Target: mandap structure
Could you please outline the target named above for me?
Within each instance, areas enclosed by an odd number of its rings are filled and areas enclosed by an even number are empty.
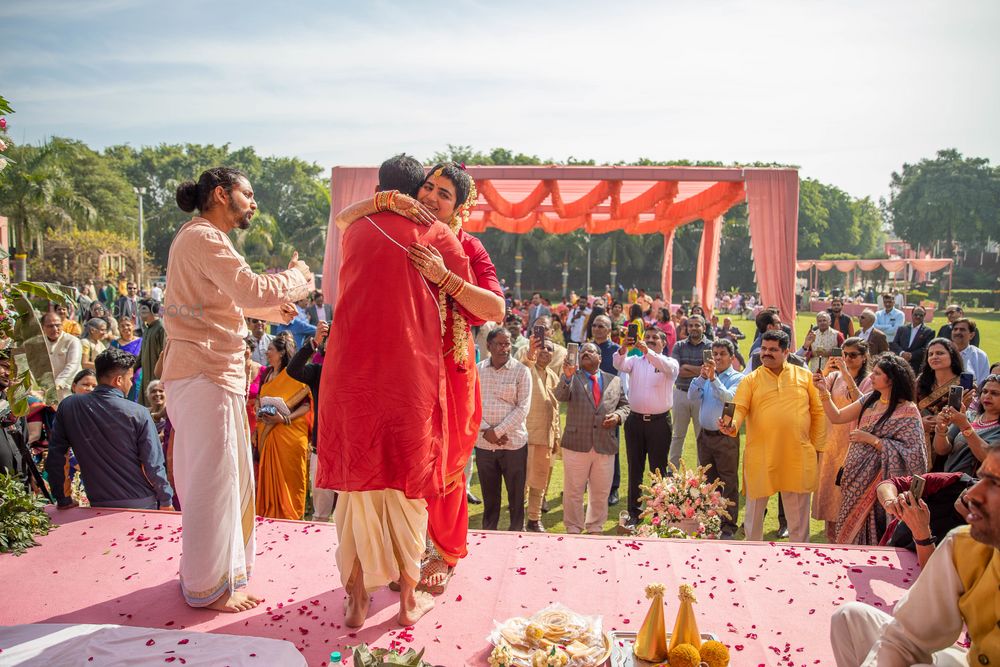
[[[660,290],[667,299],[671,293],[672,249],[675,230],[682,225],[703,219],[704,228],[697,265],[696,290],[707,311],[713,304],[718,282],[719,254],[723,215],[733,206],[747,201],[755,270],[762,303],[778,306],[783,316],[794,319],[799,179],[795,169],[754,168],[678,167],[474,166],[467,167],[476,184],[480,199],[465,229],[473,234],[492,227],[517,235],[538,228],[557,235],[581,228],[592,235],[622,230],[630,234],[663,234],[664,251]],[[331,214],[325,254],[323,287],[329,303],[336,303],[340,258],[340,233],[333,221],[335,214],[351,203],[373,195],[377,184],[377,167],[333,167],[331,178]]]

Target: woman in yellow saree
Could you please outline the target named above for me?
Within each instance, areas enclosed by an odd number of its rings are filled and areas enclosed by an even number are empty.
[[[268,347],[267,354],[269,368],[260,387],[259,399],[262,410],[258,415],[255,437],[259,458],[259,464],[256,491],[256,513],[262,517],[298,520],[304,516],[308,481],[308,468],[311,430],[313,423],[308,386],[289,377],[285,369],[295,350],[294,342],[288,334],[276,336]],[[268,405],[277,405],[277,414],[269,414]],[[273,399],[280,399],[287,408],[287,413],[278,401]]]

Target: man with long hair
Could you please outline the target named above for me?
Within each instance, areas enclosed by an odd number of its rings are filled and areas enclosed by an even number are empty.
[[[171,397],[171,420],[174,430],[174,476],[183,509],[183,541],[180,568],[181,587],[188,605],[229,612],[245,611],[258,605],[261,599],[244,591],[254,562],[255,546],[254,485],[245,397],[246,316],[285,323],[297,312],[291,303],[307,295],[313,284],[313,274],[295,252],[286,272],[256,275],[234,248],[227,234],[234,229],[248,229],[257,208],[253,190],[246,176],[234,168],[219,167],[203,172],[197,182],[186,181],[177,188],[177,202],[182,211],[199,213],[181,227],[171,244],[167,269],[168,290],[164,307],[164,327],[167,334],[162,378]]]

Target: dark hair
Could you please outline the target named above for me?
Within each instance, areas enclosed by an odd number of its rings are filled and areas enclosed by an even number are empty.
[[[891,384],[891,388],[887,406],[885,411],[871,429],[876,429],[889,419],[900,403],[904,401],[912,402],[915,398],[915,378],[910,364],[897,355],[887,352],[879,355],[873,364],[886,374]],[[872,391],[862,404],[862,414],[873,406],[881,397],[881,393],[877,391]]]
[[[765,310],[756,315],[755,322],[758,334],[762,334],[767,331],[768,326],[780,322],[780,319],[774,313],[769,310]]]
[[[384,161],[379,168],[378,177],[378,187],[379,191],[396,190],[412,197],[416,197],[425,177],[423,168],[419,161],[403,152]]]
[[[726,349],[730,356],[735,356],[735,347],[733,343],[729,339],[722,338],[714,340],[712,344],[711,348],[720,347]]]
[[[977,331],[977,326],[974,320],[964,316],[955,320],[952,324],[952,331],[954,328],[954,326],[960,323],[965,323],[968,327],[971,335],[974,335]]]
[[[185,181],[178,186],[176,192],[176,201],[181,211],[190,212],[197,210],[202,213],[212,207],[212,197],[216,187],[222,187],[226,193],[230,193],[240,180],[248,180],[245,174],[238,169],[227,167],[216,167],[202,172],[197,182],[191,181]]]
[[[628,318],[629,320],[642,319],[642,307],[638,303],[634,303],[630,305]]]
[[[658,314],[658,320],[662,322],[667,322],[671,321],[669,310],[664,307],[660,307]]]
[[[257,345],[257,340],[251,335],[247,335],[244,339],[246,346],[255,352]]]
[[[1000,374],[991,374],[986,376],[979,385],[977,392],[978,395],[981,395],[983,389],[987,383],[991,382],[1000,384]],[[978,403],[977,415],[982,415],[985,411],[985,407],[980,399]]]
[[[852,347],[859,349],[863,356],[863,362],[858,373],[854,378],[856,384],[860,385],[861,381],[867,376],[870,370],[870,360],[868,356],[869,351],[868,342],[856,336],[845,339],[841,346],[841,349]]]
[[[280,365],[278,371],[285,369],[295,353],[295,344],[294,339],[289,332],[283,331],[274,337],[270,343],[281,356]]]
[[[119,348],[110,347],[96,356],[95,361],[96,377],[100,379],[106,378],[112,375],[122,374],[128,370],[134,368],[137,360],[135,356]]]
[[[938,337],[929,342],[925,350],[924,362],[917,380],[917,397],[925,397],[931,394],[936,379],[934,370],[929,366],[928,359],[930,346],[941,345],[948,351],[950,358],[950,365],[952,373],[956,376],[960,375],[964,370],[964,363],[960,354],[952,341],[946,338]]]
[[[455,188],[456,194],[456,200],[454,205],[456,209],[464,203],[468,197],[472,187],[472,180],[467,171],[456,163],[452,162],[440,163],[431,168],[422,184],[432,175],[434,175],[440,170],[442,176],[451,181]]]
[[[72,380],[71,387],[76,385],[85,378],[89,376],[97,377],[95,370],[91,369],[83,369],[77,373]]]
[[[653,334],[658,339],[665,344],[667,343],[667,336],[663,331],[656,327],[652,327],[645,330],[644,335],[648,335]]]
[[[139,307],[145,307],[152,315],[156,316],[160,315],[161,306],[160,302],[154,299],[151,298],[147,299],[143,299],[139,301]]]
[[[500,327],[496,327],[490,331],[487,335],[487,345],[491,344],[496,337],[500,335],[505,335],[510,336],[509,332],[506,328]]]
[[[761,342],[766,341],[774,341],[778,342],[780,350],[784,351],[788,349],[789,345],[789,336],[784,331],[778,330],[770,330],[764,332],[761,336]]]

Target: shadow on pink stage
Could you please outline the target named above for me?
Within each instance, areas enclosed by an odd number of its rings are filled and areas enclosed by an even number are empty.
[[[652,540],[517,533],[471,533],[469,557],[460,565],[446,593],[436,599],[436,607],[414,627],[405,630],[396,624],[398,595],[384,588],[374,593],[369,621],[357,632],[343,626],[344,593],[335,563],[336,533],[334,525],[258,519],[256,566],[249,589],[267,599],[259,608],[236,615],[190,609],[183,601],[176,579],[180,552],[180,515],[175,513],[77,509],[52,514],[59,526],[23,556],[0,555],[5,601],[0,612],[0,626],[32,623],[109,624],[282,639],[293,643],[310,665],[325,665],[331,651],[348,652],[347,646],[362,642],[426,649],[425,659],[442,666],[485,665],[489,650],[486,640],[495,620],[531,614],[550,603],[560,602],[579,612],[603,616],[606,630],[638,630],[648,606],[643,593],[645,583],[661,582],[674,592],[682,582],[694,585],[698,601],[695,608],[700,630],[717,634],[731,648],[733,665],[829,665],[833,660],[829,640],[830,614],[842,603],[858,599],[889,611],[917,575],[916,557],[906,551],[884,548],[854,548],[767,543]],[[679,604],[668,594],[666,613],[670,624]]]

